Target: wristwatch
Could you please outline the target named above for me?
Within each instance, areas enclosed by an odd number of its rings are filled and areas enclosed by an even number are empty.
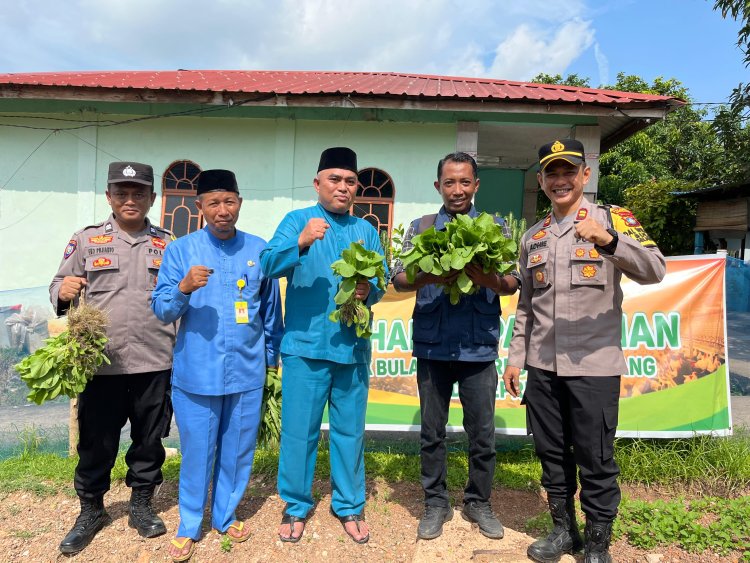
[[[611,255],[615,253],[619,239],[619,235],[617,231],[612,228],[608,228],[607,232],[613,237],[611,242],[606,245],[602,246],[596,244],[595,246],[605,253]]]

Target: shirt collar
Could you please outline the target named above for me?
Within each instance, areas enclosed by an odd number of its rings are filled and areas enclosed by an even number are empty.
[[[442,230],[445,228],[445,224],[451,221],[455,216],[447,212],[444,205],[442,205],[439,211],[434,225],[436,230]],[[465,214],[474,219],[478,214],[478,213],[473,203],[472,204],[468,212]]]

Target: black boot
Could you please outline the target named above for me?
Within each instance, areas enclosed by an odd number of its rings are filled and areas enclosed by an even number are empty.
[[[585,563],[612,563],[612,558],[609,551],[611,537],[612,525],[612,521],[594,522],[587,519],[585,530]]]
[[[527,550],[528,557],[535,561],[542,563],[550,563],[557,562],[564,553],[575,553],[584,546],[578,530],[575,513],[574,498],[549,498],[548,502],[554,526],[547,538],[538,540],[531,544]]]
[[[62,554],[71,554],[79,552],[86,547],[94,537],[98,531],[102,529],[110,521],[109,516],[104,509],[103,500],[103,495],[94,499],[80,498],[81,511],[74,525],[62,541],[59,547]]]
[[[151,505],[151,501],[154,490],[153,486],[145,487],[133,488],[129,505],[129,516],[128,523],[131,528],[135,528],[142,537],[150,538],[158,536],[166,533],[166,528],[161,518],[156,515]]]

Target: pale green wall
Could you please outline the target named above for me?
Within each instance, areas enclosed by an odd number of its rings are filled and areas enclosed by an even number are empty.
[[[109,127],[94,127],[54,133],[18,128],[0,129],[0,245],[3,249],[0,282],[0,291],[47,285],[55,273],[70,235],[84,226],[105,219],[110,212],[104,195],[108,163],[114,160],[134,160],[151,164],[158,176],[175,160],[191,159],[203,168],[230,168],[236,173],[245,201],[238,227],[269,239],[285,212],[314,203],[315,195],[312,184],[321,150],[329,146],[348,145],[358,153],[360,168],[372,166],[384,169],[394,180],[396,199],[393,224],[406,223],[415,217],[438,210],[440,200],[432,186],[438,159],[455,149],[456,124],[271,119],[174,117]],[[20,116],[3,122],[38,127],[68,127],[72,123]],[[43,114],[53,119],[96,119],[96,115]],[[161,203],[158,197],[150,217],[158,223]],[[109,114],[108,119],[124,119]]]

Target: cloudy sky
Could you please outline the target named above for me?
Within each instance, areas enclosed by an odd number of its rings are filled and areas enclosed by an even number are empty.
[[[739,25],[712,10],[713,0],[407,0],[16,0],[3,2],[0,12],[0,72],[151,69],[258,69],[388,71],[528,80],[538,73],[576,73],[589,78],[593,86],[615,82],[618,71],[639,75],[649,81],[658,76],[675,77],[688,86],[696,102],[724,102],[738,82],[750,80],[750,71],[741,65],[742,56],[735,44]]]

